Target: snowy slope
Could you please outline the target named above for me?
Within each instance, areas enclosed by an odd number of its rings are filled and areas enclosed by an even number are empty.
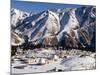
[[[11,41],[11,45],[15,46],[20,45],[24,42],[24,39],[23,39],[15,33],[13,32],[11,32],[11,37],[12,35],[11,39],[12,43]]]
[[[17,23],[21,23],[28,15],[29,17],[29,13],[21,11],[17,9],[12,8],[11,11],[11,24],[14,28],[15,27],[19,24]]]

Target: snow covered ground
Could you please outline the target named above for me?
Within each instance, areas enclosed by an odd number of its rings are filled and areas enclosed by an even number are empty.
[[[78,50],[74,49],[70,50],[66,51],[68,50],[63,50],[59,51],[59,50],[46,49],[42,49],[40,50],[39,50],[35,52],[33,51],[35,50],[29,50],[30,54],[29,55],[26,53],[22,55],[17,55],[12,57],[12,64],[11,68],[12,74],[25,73],[32,73],[47,72],[53,72],[64,71],[79,70],[87,70],[91,69],[91,70],[96,68],[96,57],[95,53],[87,51]],[[27,62],[25,62],[31,58],[31,59],[35,59],[31,57],[33,56],[37,59],[41,58],[48,59],[47,61],[51,61],[51,63],[47,64],[48,63],[44,64],[30,64]],[[66,57],[61,57],[61,53],[63,53],[62,55]],[[56,54],[56,57],[51,57],[54,56],[55,56]]]

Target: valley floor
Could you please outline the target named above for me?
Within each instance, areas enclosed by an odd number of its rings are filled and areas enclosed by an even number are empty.
[[[96,68],[96,54],[93,52],[78,50],[74,49],[70,50],[52,50],[52,48],[44,49],[43,47],[42,49],[38,49],[30,50],[27,51],[22,54],[21,55],[21,51],[20,53],[15,55],[16,56],[12,56],[11,61],[12,61],[11,65],[12,63],[11,68],[11,72],[12,74],[27,73],[34,73],[47,72],[51,72],[66,71],[81,70],[90,70],[90,69],[92,70]]]

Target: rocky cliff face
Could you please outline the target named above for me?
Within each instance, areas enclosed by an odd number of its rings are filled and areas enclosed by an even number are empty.
[[[70,9],[64,9],[66,10],[59,9],[55,10],[57,11],[51,10],[44,11],[36,14],[24,13],[25,12],[21,13],[23,11],[18,10],[15,9],[11,11],[11,23],[13,32],[18,33],[16,34],[21,35],[24,40],[26,40],[25,36],[27,36],[27,41],[29,42],[33,42],[35,44],[44,44],[44,42],[48,42],[45,44],[53,44],[51,43],[54,39],[51,37],[56,37],[56,45],[60,44],[59,45],[59,46],[75,48],[94,48],[95,50],[96,36],[96,7],[94,6],[87,6],[78,8]],[[16,12],[14,11],[16,10]]]

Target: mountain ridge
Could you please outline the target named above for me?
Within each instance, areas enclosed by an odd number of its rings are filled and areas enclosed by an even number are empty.
[[[59,45],[66,48],[68,47],[77,48],[95,48],[96,32],[96,10],[95,6],[85,6],[87,7],[83,7],[72,9],[65,9],[68,11],[61,11],[61,9],[58,9],[57,13],[55,10],[55,12],[51,10],[44,11],[40,13],[34,14],[27,14],[24,19],[23,17],[21,20],[21,22],[17,21],[15,22],[10,24],[12,25],[15,24],[15,28],[11,28],[13,29],[13,32],[18,33],[16,34],[21,35],[24,40],[26,40],[25,36],[26,38],[27,36],[27,42],[32,42],[34,44],[51,45],[51,46],[58,45]],[[56,38],[58,39],[54,42],[57,44],[52,43],[54,40],[54,38]],[[16,18],[12,18],[13,16],[13,14],[11,18],[11,22],[12,20]],[[18,20],[18,18],[16,19],[17,20]]]

